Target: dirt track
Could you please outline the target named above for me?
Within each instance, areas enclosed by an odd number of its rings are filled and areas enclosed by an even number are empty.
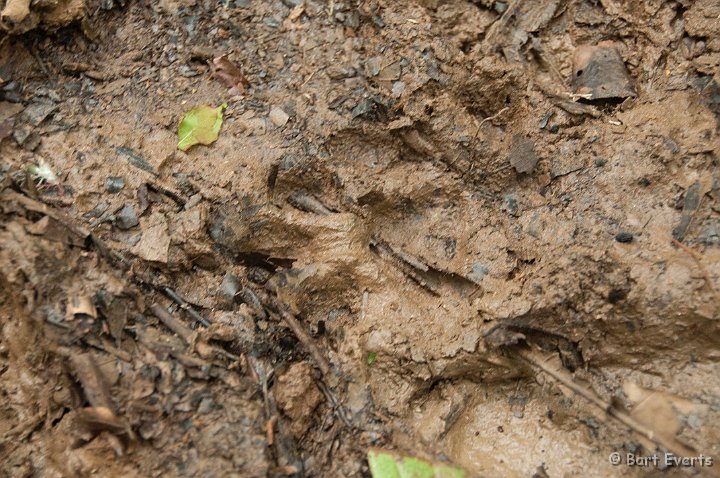
[[[8,111],[16,118],[0,144],[0,310],[0,455],[8,476],[284,476],[369,476],[364,456],[369,447],[389,448],[462,466],[473,476],[656,476],[654,467],[611,466],[610,453],[650,455],[657,444],[720,459],[720,135],[720,8],[716,1],[492,1],[214,2],[165,0],[100,9],[86,4],[86,19],[56,31],[38,29],[0,41],[0,134]],[[570,96],[574,48],[614,40],[638,96],[612,103],[575,102]],[[229,103],[218,142],[179,152],[177,126],[187,109]],[[610,406],[653,432],[653,444],[521,358],[529,354]],[[208,61],[224,54],[241,69],[251,86],[237,97],[213,77]],[[55,184],[39,185],[25,169],[43,159],[57,174]],[[716,472],[716,467],[669,470],[674,477]],[[198,314],[211,324],[192,333]],[[269,113],[276,107],[288,114],[286,123]]]

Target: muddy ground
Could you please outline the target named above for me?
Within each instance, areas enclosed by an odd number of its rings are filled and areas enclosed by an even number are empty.
[[[5,476],[369,476],[365,453],[374,446],[463,466],[471,476],[718,476],[720,455],[720,7],[716,0],[351,1],[275,0],[88,2],[80,14],[58,25],[36,11],[28,32],[7,34],[0,41],[0,326],[0,465]],[[570,95],[574,49],[614,40],[637,96],[602,103],[580,102]],[[218,142],[179,152],[176,127],[193,106],[229,103]],[[610,453],[651,455],[656,448],[714,457],[715,467],[611,466]],[[214,77],[208,61],[223,55],[240,68],[250,85],[232,92]],[[44,180],[28,165],[48,166]],[[632,418],[635,432],[615,418]]]

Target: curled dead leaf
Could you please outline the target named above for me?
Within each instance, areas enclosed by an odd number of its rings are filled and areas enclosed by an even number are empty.
[[[66,320],[71,321],[82,315],[90,317],[94,320],[97,319],[97,311],[90,297],[85,295],[73,295],[68,301],[66,312]]]
[[[230,93],[234,95],[242,95],[250,85],[250,84],[239,68],[227,58],[227,54],[219,57],[214,58],[211,64],[212,70],[211,75],[219,81],[225,86],[230,89]]]

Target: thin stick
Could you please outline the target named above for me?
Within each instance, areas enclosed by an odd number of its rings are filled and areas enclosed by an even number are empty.
[[[59,222],[69,229],[73,233],[82,238],[85,239],[90,235],[90,231],[82,227],[75,224],[73,220],[58,210],[49,207],[41,202],[7,189],[2,195],[3,202],[7,202],[16,201],[24,207],[29,210],[43,214]]]
[[[696,264],[702,273],[708,287],[717,298],[718,294],[717,290],[716,290],[709,274],[693,250],[678,240],[673,238],[672,243],[679,247],[689,254]]]
[[[191,343],[192,339],[193,331],[179,320],[174,317],[169,313],[163,307],[156,303],[151,306],[150,309],[155,316],[165,325],[183,340],[187,344]]]
[[[482,127],[486,122],[494,120],[509,109],[509,107],[504,107],[493,115],[483,119],[479,124],[474,134],[469,143],[469,144],[474,146],[480,131]],[[451,167],[454,167],[455,163],[456,163],[460,156],[461,152],[458,153],[450,164]]]
[[[203,317],[197,312],[192,307],[186,300],[177,294],[174,290],[166,286],[162,286],[161,290],[165,295],[178,305],[184,310],[195,320],[205,327],[209,327],[210,323],[207,319]]]
[[[316,364],[325,377],[330,373],[330,367],[328,362],[299,322],[293,315],[286,311],[281,307],[277,307],[281,318],[288,326],[303,345],[308,351],[314,360]]]
[[[694,452],[689,447],[674,439],[667,439],[655,435],[655,431],[645,426],[623,411],[614,408],[598,397],[594,391],[575,382],[570,374],[564,371],[555,369],[548,365],[546,361],[536,357],[533,353],[525,350],[515,350],[516,355],[534,367],[546,373],[555,380],[568,388],[604,412],[609,416],[617,420],[635,432],[654,443],[658,447],[669,451],[678,456],[691,456]]]

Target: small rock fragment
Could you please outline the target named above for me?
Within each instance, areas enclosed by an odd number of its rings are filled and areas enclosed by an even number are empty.
[[[485,266],[478,262],[473,263],[471,272],[467,276],[468,279],[475,283],[479,285],[482,281],[485,276],[489,273],[489,269]]]
[[[105,187],[106,191],[110,193],[116,193],[123,189],[125,185],[124,178],[117,176],[111,176],[106,179]]]
[[[573,62],[573,76],[571,82],[574,93],[589,101],[598,100],[624,99],[637,96],[623,60],[613,41],[604,41],[595,46],[585,45],[579,46],[575,52]]]
[[[13,138],[18,146],[22,146],[31,134],[32,130],[26,126],[22,126],[14,129],[12,133]]]
[[[333,80],[338,80],[345,79],[353,77],[357,75],[357,71],[353,67],[342,65],[332,65],[327,69],[326,73],[329,78]]]
[[[278,127],[282,127],[287,123],[289,119],[289,115],[282,109],[278,107],[273,107],[269,114],[269,118],[274,125]]]
[[[251,316],[251,311],[245,304],[241,304],[234,312],[225,312],[217,318],[217,323],[212,324],[211,329],[227,331],[227,341],[232,341],[239,349],[246,350],[250,350],[256,342],[255,322]]]
[[[136,213],[132,205],[126,204],[119,212],[116,217],[116,224],[119,229],[127,230],[138,225],[139,221]]]
[[[625,243],[629,243],[633,241],[634,237],[632,233],[624,231],[620,231],[615,237],[616,242]]]
[[[228,307],[232,305],[236,295],[241,287],[240,279],[235,275],[229,272],[224,277],[220,285],[218,293],[218,298],[220,301],[222,306]]]
[[[48,102],[37,102],[28,106],[20,115],[23,120],[34,126],[38,126],[51,114],[59,107],[56,104]]]
[[[518,173],[528,173],[532,171],[538,162],[539,160],[534,151],[534,142],[530,139],[526,138],[521,135],[514,135],[513,142],[509,154],[509,159],[510,163]]]
[[[679,241],[682,241],[692,220],[693,215],[700,205],[700,200],[703,194],[701,192],[701,183],[696,180],[687,190],[683,198],[683,208],[680,222],[672,231],[673,238]]]
[[[131,252],[144,260],[163,263],[167,263],[170,243],[170,237],[168,233],[167,221],[162,214],[156,213],[149,218],[146,224],[143,224],[143,231],[140,241],[132,248]]]
[[[323,401],[323,396],[315,384],[311,366],[306,362],[300,362],[291,366],[288,371],[279,377],[275,389],[275,397],[280,408],[291,420],[290,429],[296,438],[302,437],[309,427],[313,420],[313,411]]]
[[[209,397],[204,397],[206,398],[203,398],[198,406],[197,411],[198,414],[206,414],[211,411],[214,405],[214,401],[213,399]]]

